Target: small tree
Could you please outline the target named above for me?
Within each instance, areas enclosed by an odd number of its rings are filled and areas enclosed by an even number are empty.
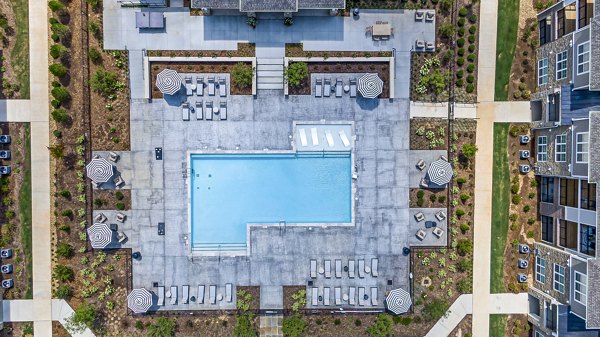
[[[69,257],[71,257],[73,252],[73,247],[70,245],[66,243],[61,243],[57,245],[56,251],[57,255],[68,258]]]
[[[282,330],[283,334],[288,337],[300,337],[305,335],[307,328],[308,324],[298,313],[296,315],[283,319]]]
[[[454,25],[451,23],[445,23],[441,25],[439,29],[439,33],[442,37],[447,38],[451,37],[454,33]]]
[[[68,49],[61,44],[53,44],[50,48],[50,55],[55,59],[56,59],[65,55],[68,51]]]
[[[65,76],[68,72],[68,69],[63,65],[58,63],[56,64],[52,64],[49,66],[49,70],[53,75],[58,77],[61,78]]]
[[[244,315],[236,317],[236,324],[234,328],[234,337],[257,337],[257,333],[252,324],[250,315]]]
[[[64,10],[64,4],[59,1],[55,0],[52,0],[48,2],[48,5],[52,12],[59,14],[61,14]]]
[[[50,153],[51,156],[56,159],[60,159],[64,157],[64,146],[61,144],[58,144],[48,147],[48,149]]]
[[[309,74],[308,71],[308,65],[304,62],[296,62],[289,65],[285,72],[285,77],[288,83],[293,86],[297,86],[300,85],[301,81],[307,78]]]
[[[52,111],[51,115],[54,121],[61,123],[66,122],[69,118],[69,116],[65,109],[56,109]]]
[[[369,326],[366,331],[370,336],[377,337],[383,337],[391,335],[393,333],[392,324],[393,323],[392,319],[389,315],[385,314],[379,314],[376,320],[373,325]]]
[[[89,304],[82,304],[76,309],[71,317],[67,319],[67,327],[71,330],[78,333],[82,333],[87,328],[93,329],[97,316],[96,310]]]
[[[471,240],[467,239],[462,239],[458,241],[457,248],[458,253],[462,256],[464,256],[471,253],[473,249],[473,244]]]
[[[466,143],[468,144],[464,144],[462,148],[463,155],[468,158],[473,158],[478,150],[478,149],[476,145],[471,143]]]
[[[94,74],[90,82],[92,89],[104,96],[109,96],[115,93],[118,89],[118,84],[117,75],[108,71],[102,69],[98,69]]]
[[[238,62],[240,63],[235,64],[231,73],[233,83],[237,86],[241,88],[246,88],[252,85],[253,75],[253,71],[252,67],[242,62]]]
[[[445,315],[449,307],[448,303],[444,300],[440,299],[434,299],[425,305],[422,311],[423,317],[426,321],[436,321]]]
[[[147,335],[151,337],[171,337],[175,335],[176,325],[175,321],[164,317],[159,317],[155,322],[148,327],[147,331]]]
[[[60,39],[68,39],[70,35],[70,32],[69,27],[58,22],[53,22],[50,27],[52,32],[57,35]]]
[[[52,96],[60,103],[66,102],[70,100],[71,96],[65,87],[54,87],[51,92]]]
[[[60,299],[66,299],[72,296],[73,290],[70,286],[64,285],[60,285],[62,286],[57,287],[54,292],[54,296]]]
[[[59,280],[65,282],[63,281],[68,281],[72,280],[74,276],[74,272],[73,271],[70,267],[63,265],[56,265],[54,269],[54,277]]]

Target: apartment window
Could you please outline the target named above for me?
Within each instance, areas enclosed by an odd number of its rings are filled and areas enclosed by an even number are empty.
[[[585,74],[589,72],[590,50],[590,43],[588,42],[590,41],[577,45],[577,75]]]
[[[565,35],[565,8],[563,8],[556,13],[557,27],[557,34],[556,38],[559,38]]]
[[[539,29],[540,45],[542,45],[551,41],[551,17],[549,16],[539,21]]]
[[[596,184],[590,183],[586,180],[581,180],[580,207],[584,209],[596,211]]]
[[[587,303],[587,275],[581,273],[575,270],[574,275],[574,300],[579,303],[585,306]]]
[[[576,162],[579,163],[588,163],[588,151],[589,133],[587,132],[583,132],[581,133],[577,133],[576,136]]]
[[[537,161],[543,162],[547,161],[547,137],[545,136],[539,136],[537,139]]]
[[[565,289],[565,268],[562,266],[558,264],[554,264],[554,276],[553,289],[561,293],[564,293]]]
[[[553,218],[551,217],[542,215],[540,218],[541,222],[542,236],[542,240],[551,243],[553,243]]]
[[[560,80],[566,78],[567,76],[567,58],[568,54],[566,50],[556,54],[556,80]]]
[[[548,58],[544,58],[538,61],[538,85],[544,85],[548,83]]]
[[[536,281],[541,283],[545,283],[545,279],[546,261],[545,259],[538,256],[536,256],[536,262],[535,277]]]
[[[574,250],[577,250],[578,244],[578,225],[576,222],[566,221],[568,220],[559,219],[559,245],[562,247]]]
[[[554,178],[552,177],[542,177],[541,180],[541,185],[540,189],[541,195],[541,201],[544,202],[553,203],[554,185]]]
[[[591,22],[591,18],[593,17],[593,0],[580,0],[579,3],[579,11],[578,24],[579,28],[582,28],[586,26]]]
[[[544,337],[542,333],[541,333],[537,330],[535,330],[534,337]]]
[[[564,206],[573,207],[578,207],[578,194],[579,190],[578,181],[579,180],[573,179],[560,178],[560,204]]]
[[[564,135],[558,135],[556,136],[555,145],[555,161],[558,162],[566,162],[567,139],[567,138],[566,134],[562,134]]]
[[[596,238],[596,227],[584,224],[580,224],[580,252],[587,255],[594,257],[595,256]]]

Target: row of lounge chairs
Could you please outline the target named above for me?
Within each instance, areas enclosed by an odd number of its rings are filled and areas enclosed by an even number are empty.
[[[169,298],[169,304],[173,305],[180,304],[189,304],[190,302],[195,302],[198,304],[215,304],[219,301],[224,301],[230,304],[233,300],[233,287],[231,283],[227,283],[225,286],[225,294],[224,296],[217,292],[217,285],[209,285],[207,290],[205,285],[198,285],[196,293],[192,288],[193,295],[190,291],[190,286],[186,285],[182,286],[182,291],[181,298],[178,297],[178,286],[171,286],[169,290],[165,293],[165,287],[163,286],[158,287],[158,295],[157,306],[165,306],[165,298]]]
[[[365,266],[365,259],[358,259],[358,267],[355,260],[349,260],[347,265],[342,266],[342,259],[337,259],[334,261],[335,265],[335,278],[342,278],[343,272],[347,272],[349,278],[355,278],[357,272],[359,278],[364,278],[366,274],[371,274],[372,277],[378,277],[378,258],[371,258],[371,266]],[[324,266],[318,271],[317,264],[317,260],[310,260],[310,277],[315,279],[319,273],[324,275],[325,278],[332,278],[332,271],[331,260],[324,260]]]
[[[333,305],[340,306],[347,304],[351,306],[357,305],[362,306],[368,305],[373,306],[379,306],[378,291],[378,287],[370,287],[370,294],[367,294],[365,287],[348,287],[346,291],[342,294],[342,287],[333,287]],[[320,305],[329,306],[332,304],[331,299],[331,287],[326,287],[322,288],[312,287],[310,293],[310,302],[311,306],[316,306]],[[357,294],[357,288],[358,290],[358,297]]]
[[[332,86],[331,78],[326,78],[323,82],[323,78],[317,78],[315,82],[315,97],[330,97],[331,92],[335,91],[335,97],[342,97],[344,90],[344,83],[342,79],[336,79],[335,84]],[[357,91],[357,82],[356,78],[350,78],[349,83],[349,93],[352,98],[356,97]]]
[[[195,91],[197,96],[203,96],[204,92],[205,84],[208,88],[208,96],[214,96],[218,87],[220,97],[227,97],[227,84],[225,78],[219,77],[216,82],[214,76],[209,76],[207,84],[204,81],[204,77],[198,76],[193,80],[192,76],[186,76],[184,80],[185,82],[186,96],[193,96]]]
[[[435,45],[433,41],[426,41],[418,39],[415,43],[416,45],[416,49],[424,49],[430,51],[431,51],[435,50]]]
[[[213,115],[218,115],[218,119],[223,120],[227,120],[227,101],[220,101],[219,107],[215,108],[212,101],[207,101],[204,105],[203,101],[196,101],[195,106],[190,106],[190,103],[186,102],[182,105],[182,121],[189,121],[191,113],[195,113],[196,120],[213,120]]]
[[[415,13],[415,21],[421,21],[425,20],[427,22],[433,22],[435,17],[435,11],[433,10],[417,10]]]
[[[298,128],[298,133],[300,137],[300,146],[305,147],[309,145],[308,143],[306,129],[302,128]],[[312,127],[310,130],[312,146],[319,146],[319,138],[318,131],[316,127]],[[344,130],[339,130],[338,133],[339,137],[345,147],[350,147],[350,141]],[[330,130],[325,130],[325,134],[327,142],[329,147],[335,147],[335,141],[332,134]]]

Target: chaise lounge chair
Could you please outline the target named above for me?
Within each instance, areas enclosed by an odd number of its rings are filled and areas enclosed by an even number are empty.
[[[205,290],[205,286],[203,285],[199,285],[198,288],[197,303],[200,304],[204,304]]]
[[[314,146],[318,146],[319,144],[319,139],[318,135],[317,130],[314,126],[312,129],[311,127],[311,133],[312,145]]]
[[[299,131],[299,133],[301,145],[302,146],[304,147],[308,145],[307,141],[307,137],[306,132],[304,128],[300,128]]]
[[[348,270],[348,274],[349,278],[355,278],[355,260],[349,260]]]
[[[372,287],[371,290],[371,305],[374,306],[378,306],[378,288],[376,287]]]
[[[363,287],[359,287],[358,290],[358,302],[359,306],[364,306],[365,302],[365,288]]]
[[[314,279],[315,278],[317,277],[317,261],[315,260],[310,260],[310,277]]]
[[[198,76],[196,80],[196,95],[199,96],[203,96],[204,90],[204,81],[203,77],[199,76]]]
[[[178,291],[178,287],[176,286],[171,286],[170,289],[171,296],[170,300],[170,304],[173,305],[174,305],[177,303]]]
[[[208,120],[212,120],[213,118],[213,102],[206,102],[205,115],[205,119]]]
[[[216,285],[211,285],[209,288],[209,298],[210,304],[216,304]]]
[[[333,137],[330,130],[326,130],[328,131],[325,131],[326,139],[329,146],[329,147],[333,147],[335,144]]]
[[[338,306],[342,304],[341,287],[335,287],[334,290],[335,305]]]
[[[331,260],[325,260],[324,263],[324,272],[325,278],[331,278]]]
[[[329,306],[330,304],[330,288],[328,287],[324,287],[323,294],[323,303],[325,306]]]
[[[191,96],[193,95],[192,82],[192,78],[191,76],[187,76],[186,75],[185,80],[186,96]]]
[[[220,107],[219,111],[220,119],[222,120],[226,120],[227,118],[227,102],[225,101],[221,101],[220,103]]]
[[[350,142],[344,130],[340,130],[339,133],[340,138],[342,141],[345,147],[350,147]]]
[[[372,277],[378,277],[378,259],[376,258],[372,258],[371,263],[371,273]]]
[[[358,274],[359,278],[364,278],[365,268],[365,263],[364,259],[359,259],[358,262]]]
[[[315,82],[315,97],[322,97],[323,91],[322,80],[321,78],[317,78]]]
[[[349,296],[348,301],[349,305],[356,305],[356,288],[354,287],[350,287],[349,290]]]
[[[342,97],[343,91],[343,81],[341,79],[337,79],[336,82],[336,88],[335,86],[336,92],[336,97],[338,98]]]
[[[158,289],[158,295],[157,306],[164,306],[165,296],[165,287],[163,286],[159,286]]]
[[[351,98],[355,98],[357,95],[357,82],[356,78],[350,78],[350,96]]]
[[[227,283],[225,286],[225,299],[228,303],[232,302],[232,285],[231,283]]]
[[[214,76],[210,76],[209,78],[208,76],[208,95],[210,96],[214,96],[215,94],[215,78]]]
[[[187,102],[182,105],[182,120],[185,121],[189,121],[190,119],[190,111],[189,102],[188,104]]]
[[[342,262],[340,259],[336,259],[335,262],[335,277],[337,278],[341,278],[342,276]]]
[[[325,79],[324,82],[324,89],[323,96],[326,97],[330,97],[331,91],[331,79]]]
[[[312,287],[311,292],[311,305],[313,306],[317,306],[318,304],[318,288],[316,287]]]
[[[197,101],[195,104],[196,121],[197,120],[202,120],[203,118],[203,102],[201,101]]]
[[[227,90],[226,79],[224,78],[219,78],[218,82],[219,84],[219,93],[220,97],[226,97],[227,95]]]
[[[184,304],[188,304],[189,302],[189,285],[183,285],[182,288],[182,296],[181,303]]]

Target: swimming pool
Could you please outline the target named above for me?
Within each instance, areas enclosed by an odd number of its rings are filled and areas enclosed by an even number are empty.
[[[351,173],[351,156],[349,152],[321,152],[315,153],[237,154],[190,154],[192,172],[190,182],[190,202],[191,240],[193,249],[246,249],[247,223],[278,223],[282,221],[288,223],[350,223],[352,218],[351,203],[352,178]]]

